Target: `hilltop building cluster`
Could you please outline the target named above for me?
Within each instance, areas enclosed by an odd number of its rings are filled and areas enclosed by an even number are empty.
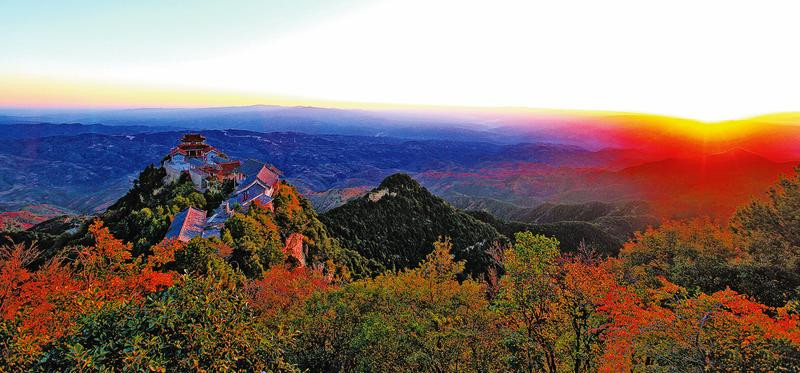
[[[199,134],[186,134],[181,139],[181,143],[171,150],[161,163],[166,171],[165,182],[175,181],[184,174],[188,174],[197,191],[204,192],[210,189],[221,190],[224,180],[232,180],[235,184],[235,191],[208,217],[206,211],[190,207],[175,215],[165,237],[186,242],[197,236],[206,237],[219,237],[222,228],[229,217],[238,209],[246,211],[254,202],[272,210],[272,196],[279,181],[279,171],[270,165],[251,159],[244,162],[232,160],[212,146],[205,143],[206,138]]]
[[[161,163],[167,174],[166,182],[176,181],[184,173],[189,175],[197,190],[201,192],[213,187],[227,179],[237,181],[245,177],[240,169],[241,162],[237,160],[231,160],[224,154],[220,152],[214,147],[205,143],[205,137],[199,134],[186,134],[181,139],[181,143],[172,149]]]

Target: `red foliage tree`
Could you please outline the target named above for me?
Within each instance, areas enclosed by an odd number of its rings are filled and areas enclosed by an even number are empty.
[[[77,259],[71,263],[57,256],[35,272],[25,268],[37,257],[36,247],[19,245],[0,248],[0,314],[4,326],[14,329],[10,340],[5,340],[3,358],[9,367],[22,367],[36,357],[42,345],[70,333],[76,316],[94,311],[105,305],[118,305],[141,300],[146,294],[171,286],[174,280],[174,273],[156,271],[155,268],[171,261],[178,246],[170,242],[154,248],[155,254],[146,260],[131,257],[131,246],[114,237],[99,219],[90,225],[89,230],[95,240],[95,245],[78,249]]]
[[[247,286],[247,290],[252,306],[259,311],[264,318],[269,319],[281,314],[292,312],[303,304],[314,292],[327,290],[332,287],[319,271],[304,267],[288,268],[284,266],[274,266],[263,273],[263,279],[251,281]]]
[[[787,366],[787,356],[800,352],[800,332],[797,315],[786,309],[771,309],[731,290],[720,291],[709,295],[702,293],[695,297],[688,297],[686,290],[661,278],[663,285],[641,297],[623,285],[613,288],[602,300],[600,309],[610,317],[604,337],[606,343],[600,371],[612,372],[637,370],[647,365],[653,369],[669,366],[711,371],[730,369],[736,371],[757,370],[772,371],[778,368],[787,369],[796,365]]]

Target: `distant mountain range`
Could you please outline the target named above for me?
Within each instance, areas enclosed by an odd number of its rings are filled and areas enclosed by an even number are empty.
[[[58,124],[42,122],[32,123],[2,123],[2,118],[0,118],[0,129],[3,133],[0,138],[8,140],[13,139],[30,139],[57,136],[73,136],[83,134],[127,135],[139,133],[156,132],[160,132],[172,130],[181,130],[181,128],[140,126],[110,126],[98,124],[90,124],[70,123]]]
[[[706,214],[724,217],[732,213],[735,207],[743,204],[754,198],[765,198],[768,187],[778,180],[779,175],[791,175],[798,162],[775,162],[750,152],[738,149],[726,152],[687,159],[668,159],[630,167],[597,182],[606,185],[624,182],[636,198],[650,201],[654,209],[664,215],[676,217]]]
[[[268,105],[255,105],[251,106],[203,108],[153,108],[110,110],[65,111],[61,110],[7,111],[5,116],[0,116],[0,123],[34,123],[41,122],[64,123],[100,123],[112,126],[143,126],[199,130],[222,129],[237,129],[262,132],[288,131],[315,134],[329,134],[385,137],[397,137],[409,139],[447,139],[465,141],[489,141],[503,143],[514,142],[513,137],[489,131],[491,127],[477,122],[463,121],[447,117],[347,109],[339,109],[299,106],[291,107]]]
[[[763,198],[769,186],[776,181],[781,174],[790,175],[798,162],[775,162],[743,150],[733,150],[727,152],[685,159],[673,158],[644,163],[619,170],[608,169],[556,167],[538,163],[498,163],[483,165],[479,168],[450,171],[430,171],[418,175],[422,183],[431,187],[434,192],[450,200],[457,200],[462,197],[497,200],[519,206],[537,206],[544,203],[569,204],[583,204],[595,201],[622,203],[634,201],[647,201],[650,205],[652,214],[663,218],[708,215],[725,218],[738,206],[754,198]]]
[[[473,141],[501,144],[534,143],[550,143],[577,146],[588,150],[617,149],[636,150],[657,158],[678,157],[682,158],[724,152],[738,147],[777,161],[800,160],[800,144],[795,140],[800,137],[800,113],[782,113],[716,123],[705,123],[688,119],[632,113],[510,109],[454,109],[382,110],[344,109],[296,106],[254,105],[237,107],[190,108],[154,108],[103,110],[0,109],[0,124],[17,123],[98,123],[115,126],[141,126],[198,130],[221,129],[237,129],[261,132],[301,132],[310,134],[349,135],[427,140]]]
[[[431,170],[472,169],[516,158],[532,161],[574,166],[597,166],[605,162],[616,165],[619,159],[609,155],[610,151],[592,152],[572,146],[545,144],[496,145],[491,143],[438,140],[410,140],[397,138],[331,135],[314,135],[292,132],[263,133],[238,130],[201,131],[208,139],[234,157],[242,159],[253,158],[267,160],[283,171],[286,177],[306,193],[327,191],[332,188],[375,186],[383,178],[395,172],[421,173]],[[151,132],[152,127],[116,127],[48,124],[36,126],[42,130],[42,137],[32,137],[31,132],[0,131],[0,203],[22,205],[48,203],[79,211],[88,212],[105,207],[125,192],[136,173],[149,163],[158,163],[184,131]],[[74,131],[78,134],[62,135],[63,131]]]
[[[631,233],[665,218],[704,215],[726,218],[736,206],[762,195],[780,174],[790,173],[800,157],[800,127],[793,125],[795,117],[787,116],[759,118],[741,123],[708,125],[662,117],[614,114],[590,116],[558,113],[545,115],[497,114],[478,112],[454,114],[329,109],[308,107],[254,106],[250,107],[190,109],[144,109],[84,112],[7,112],[0,120],[0,210],[22,217],[26,206],[50,205],[79,213],[100,212],[128,190],[135,175],[148,164],[157,164],[185,131],[200,131],[214,144],[238,159],[256,158],[268,161],[284,172],[283,176],[308,197],[320,211],[331,210],[363,195],[389,175],[400,172],[409,174],[429,190],[459,208],[488,212],[498,218],[524,224],[589,223],[620,241]]]
[[[611,203],[598,201],[578,204],[562,204],[544,203],[535,207],[526,208],[496,200],[461,196],[446,198],[452,205],[470,212],[477,211],[485,212],[491,215],[493,219],[479,215],[475,216],[494,225],[505,234],[520,230],[512,225],[516,223],[526,224],[533,230],[541,230],[553,225],[568,223],[588,223],[594,226],[594,229],[602,231],[610,237],[603,244],[614,241],[619,244],[627,240],[634,232],[643,230],[650,226],[655,226],[659,224],[659,220],[652,212],[647,203],[639,201],[620,203]],[[493,223],[505,219],[508,223]],[[601,237],[598,233],[592,237]],[[578,242],[569,242],[570,245]]]

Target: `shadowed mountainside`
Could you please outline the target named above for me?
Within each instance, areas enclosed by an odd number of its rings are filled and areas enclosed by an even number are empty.
[[[497,200],[462,197],[445,198],[454,206],[469,212],[474,216],[493,225],[502,233],[511,238],[517,230],[531,230],[535,232],[555,232],[549,235],[557,236],[564,246],[574,249],[581,240],[593,243],[605,252],[618,250],[621,243],[627,241],[635,232],[644,230],[649,226],[657,226],[659,221],[651,212],[649,206],[643,202],[609,203],[596,201],[579,204],[561,204],[545,203],[532,208],[524,208]],[[560,229],[570,223],[575,230],[582,231],[574,240],[562,233]],[[480,211],[487,213],[491,218],[479,215]],[[606,237],[602,239],[593,240],[597,237]]]
[[[451,206],[443,200],[431,194],[408,175],[396,174],[387,178],[377,187],[364,196],[354,199],[339,207],[322,214],[320,218],[332,235],[366,258],[376,260],[389,269],[413,268],[433,250],[433,242],[442,237],[449,237],[453,244],[453,251],[456,260],[465,260],[467,273],[475,275],[485,273],[489,268],[497,264],[489,252],[495,245],[507,243],[507,239],[491,226]]]

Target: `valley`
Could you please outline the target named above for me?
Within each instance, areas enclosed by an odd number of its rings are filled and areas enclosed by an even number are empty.
[[[234,158],[267,159],[284,172],[282,176],[308,197],[319,212],[330,210],[366,193],[388,176],[400,172],[409,174],[423,186],[461,210],[486,211],[496,218],[528,224],[549,224],[582,222],[603,232],[620,244],[636,232],[666,219],[706,215],[716,219],[727,219],[735,207],[764,192],[780,175],[790,173],[797,162],[778,162],[739,148],[700,156],[668,157],[638,148],[606,148],[591,150],[575,145],[548,142],[507,144],[484,141],[458,141],[441,138],[413,139],[386,136],[330,135],[295,132],[261,132],[228,129],[200,131]],[[139,171],[164,155],[182,133],[174,127],[131,125],[16,123],[0,124],[5,130],[0,135],[0,205],[8,221],[23,229],[55,215],[44,215],[39,219],[31,218],[26,206],[48,205],[74,213],[91,214],[103,211],[126,192]],[[187,125],[183,121],[168,124]]]

